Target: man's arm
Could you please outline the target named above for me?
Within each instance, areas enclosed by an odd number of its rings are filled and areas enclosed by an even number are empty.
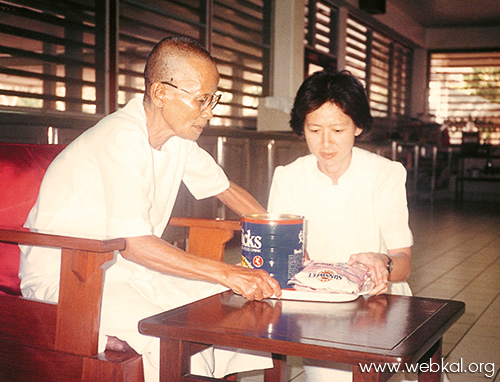
[[[126,238],[127,247],[121,253],[123,257],[151,269],[164,273],[194,279],[218,283],[227,287],[249,300],[260,300],[271,297],[275,293],[279,298],[281,291],[278,282],[266,272],[261,270],[255,270],[228,264],[223,262],[205,258],[190,254],[153,235]]]
[[[248,269],[240,266],[232,265],[223,262],[205,258],[190,254],[153,235],[126,238],[127,245],[126,250],[120,252],[123,257],[151,269],[164,273],[194,279],[218,283],[227,287],[249,300],[260,300],[271,297],[274,293],[277,297],[281,296],[281,289],[278,282],[263,270]],[[230,181],[230,187],[216,196],[223,203],[240,215],[252,213],[263,213],[268,212],[245,190]]]
[[[239,215],[241,216],[245,214],[258,213],[266,213],[267,211],[262,207],[258,201],[245,190],[239,186],[232,182],[230,182],[229,188],[224,191],[216,196],[220,201],[230,208]]]

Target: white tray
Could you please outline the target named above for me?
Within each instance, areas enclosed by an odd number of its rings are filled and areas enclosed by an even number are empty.
[[[343,302],[354,301],[361,295],[357,294],[351,294],[329,293],[315,292],[303,291],[299,291],[292,289],[282,289],[282,294],[281,299],[288,300],[308,301],[331,302]],[[273,296],[272,298],[277,298]]]

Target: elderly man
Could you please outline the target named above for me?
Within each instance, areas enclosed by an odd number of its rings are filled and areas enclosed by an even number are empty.
[[[211,156],[195,143],[202,132],[220,98],[216,93],[219,76],[215,63],[206,50],[194,41],[186,38],[174,37],[161,40],[152,51],[146,63],[144,100],[133,99],[122,109],[106,117],[75,140],[52,163],[43,180],[38,199],[26,222],[26,227],[68,235],[95,237],[125,237],[126,249],[117,255],[105,274],[101,323],[100,351],[104,350],[108,336],[122,339],[144,356],[146,380],[158,379],[158,340],[138,334],[137,322],[144,317],[185,304],[229,288],[250,300],[258,300],[282,293],[278,283],[265,272],[252,270],[190,255],[160,238],[167,224],[182,180],[196,198],[216,197],[239,214],[266,211],[246,191],[230,182]],[[47,301],[58,301],[60,251],[48,248],[22,247],[20,272],[22,293],[26,297]],[[270,367],[269,358],[256,355],[242,355],[231,351],[211,349],[192,359],[197,372],[218,376],[253,368]]]

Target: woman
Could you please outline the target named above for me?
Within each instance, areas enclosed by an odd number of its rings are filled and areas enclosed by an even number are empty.
[[[306,248],[309,259],[332,262],[360,263],[365,265],[375,285],[371,294],[389,293],[410,295],[411,291],[405,281],[410,274],[412,237],[409,227],[405,185],[406,171],[402,165],[354,146],[356,138],[369,132],[373,123],[368,101],[362,83],[346,71],[334,73],[324,71],[315,73],[305,80],[297,92],[292,111],[290,123],[294,132],[305,139],[311,154],[300,158],[288,165],[278,167],[275,171],[271,188],[268,208],[270,212],[299,214],[306,217]],[[304,366],[308,381],[352,380],[350,369],[342,365],[322,364],[305,359]],[[331,368],[345,368],[343,373]]]

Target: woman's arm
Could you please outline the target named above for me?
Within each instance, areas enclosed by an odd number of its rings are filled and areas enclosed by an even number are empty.
[[[408,223],[409,215],[406,197],[406,169],[399,163],[392,162],[385,172],[385,177],[380,178],[375,188],[374,207],[374,212],[378,218],[381,236],[386,248],[393,248],[387,250],[387,254],[383,253],[363,253],[352,255],[349,261],[350,265],[356,262],[364,263],[368,268],[375,285],[373,293],[378,294],[387,292],[387,281],[396,282],[406,281],[411,271],[411,247],[413,240]],[[392,262],[392,269],[389,275],[388,271],[389,257]]]

